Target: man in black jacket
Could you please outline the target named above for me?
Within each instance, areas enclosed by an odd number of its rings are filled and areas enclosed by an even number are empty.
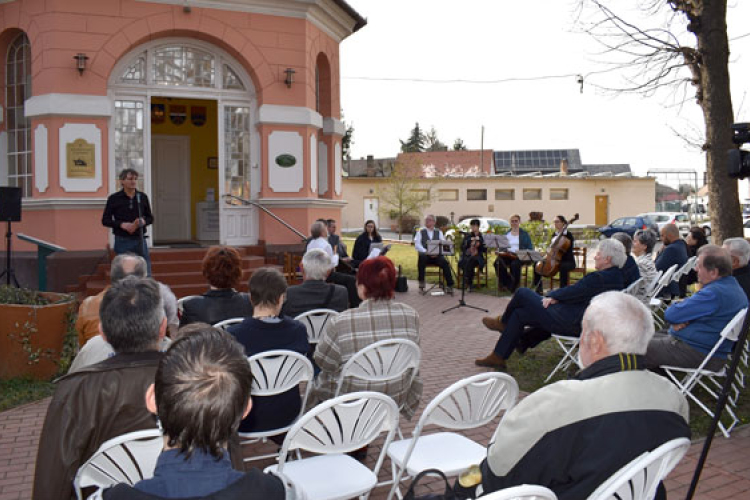
[[[102,224],[112,229],[115,237],[114,250],[116,254],[131,253],[142,256],[146,261],[149,275],[151,275],[151,264],[146,237],[146,226],[153,224],[153,217],[148,197],[145,193],[141,192],[136,189],[139,173],[131,168],[126,168],[120,172],[119,177],[122,186],[121,190],[109,196],[106,205],[102,218]]]
[[[750,265],[747,264],[750,260],[750,243],[743,238],[729,238],[724,240],[723,246],[730,252],[732,263],[733,275],[744,291],[750,302]]]
[[[341,312],[349,307],[348,293],[346,287],[332,283],[326,283],[326,279],[330,275],[332,268],[331,260],[327,253],[320,249],[312,249],[304,254],[301,264],[303,279],[302,284],[289,287],[286,292],[286,300],[282,309],[282,315],[294,318],[300,314],[316,309],[325,308]]]
[[[560,500],[575,500],[587,498],[608,478],[633,459],[673,439],[690,436],[688,403],[676,386],[666,379],[645,370],[645,352],[654,330],[650,311],[635,298],[621,292],[605,292],[592,300],[584,315],[580,346],[580,359],[584,369],[572,380],[559,381],[534,392],[506,413],[500,422],[493,442],[480,466],[481,476],[462,474],[458,483],[470,491],[472,498],[494,491],[524,484],[535,484],[551,488]]]

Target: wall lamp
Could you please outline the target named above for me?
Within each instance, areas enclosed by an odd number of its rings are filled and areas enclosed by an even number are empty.
[[[294,80],[293,75],[297,72],[291,68],[286,68],[284,71],[286,75],[284,82],[287,86],[290,89]]]
[[[84,71],[86,68],[86,61],[90,58],[84,53],[79,53],[72,57],[77,61],[76,65],[80,75],[82,75]]]

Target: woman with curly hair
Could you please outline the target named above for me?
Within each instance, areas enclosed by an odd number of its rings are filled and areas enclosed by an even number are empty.
[[[234,287],[238,284],[242,276],[241,259],[239,252],[234,247],[222,246],[211,246],[207,252],[202,262],[202,273],[210,285],[210,289],[201,296],[185,301],[179,327],[196,322],[204,322],[212,325],[224,320],[239,317],[247,317],[252,315],[253,311],[249,296],[245,293],[237,292]]]

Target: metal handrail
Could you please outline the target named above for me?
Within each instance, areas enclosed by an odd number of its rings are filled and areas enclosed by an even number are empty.
[[[258,202],[246,199],[230,194],[226,194],[222,197],[237,200],[248,205],[254,206],[260,209],[290,230],[300,237],[303,241],[307,241],[308,237],[272,212]],[[225,201],[226,204],[231,204]]]

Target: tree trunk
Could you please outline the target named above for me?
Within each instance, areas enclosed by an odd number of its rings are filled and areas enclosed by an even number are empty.
[[[727,1],[703,0],[699,26],[696,30],[698,44],[699,64],[698,101],[702,108],[706,130],[706,166],[712,227],[712,238],[714,243],[719,244],[726,238],[742,236],[742,220],[738,195],[737,181],[727,175],[727,151],[733,147],[731,126],[733,118],[728,66],[729,51],[726,21]]]

